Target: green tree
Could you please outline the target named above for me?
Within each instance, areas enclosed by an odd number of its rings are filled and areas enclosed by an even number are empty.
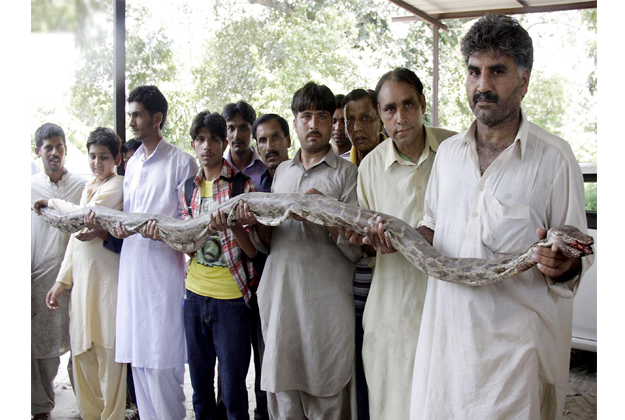
[[[310,80],[327,85],[336,93],[346,93],[355,88],[374,88],[380,76],[395,67],[404,66],[414,70],[424,82],[427,105],[426,123],[431,123],[433,64],[432,28],[429,24],[419,21],[397,24],[391,22],[391,17],[407,13],[387,0],[218,0],[199,2],[167,0],[153,3],[138,0],[127,3],[127,90],[141,84],[156,84],[170,101],[170,111],[164,134],[173,143],[188,149],[188,125],[195,114],[203,108],[219,112],[226,103],[244,99],[260,113],[275,112],[291,120],[290,104],[293,93]],[[563,45],[573,40],[585,54],[579,59],[593,62],[583,86],[536,64],[523,106],[531,120],[575,143],[576,153],[592,159],[596,150],[596,11],[520,15],[521,23],[532,31],[536,47],[564,32]],[[32,0],[32,28],[39,30],[73,30],[83,54],[71,95],[68,123],[73,133],[83,133],[97,125],[112,125],[113,69],[113,4],[108,0]],[[448,31],[440,31],[439,82],[439,125],[461,131],[474,119],[467,103],[464,85],[466,74],[459,46],[460,39],[474,20],[447,20]],[[60,111],[38,108],[34,112],[39,116]]]

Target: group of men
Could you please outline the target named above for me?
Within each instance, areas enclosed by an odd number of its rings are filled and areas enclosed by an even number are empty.
[[[149,223],[140,235],[132,235],[120,224],[114,236],[124,239],[120,257],[115,354],[116,362],[131,364],[140,416],[146,419],[184,419],[183,364],[190,363],[196,418],[217,418],[213,379],[215,357],[220,362],[219,388],[228,418],[247,418],[247,393],[236,385],[248,370],[252,342],[257,382],[255,418],[290,419],[558,419],[562,416],[568,373],[572,300],[589,261],[565,257],[556,247],[534,249],[535,268],[494,285],[479,288],[447,283],[423,274],[392,248],[382,217],[363,236],[343,228],[326,228],[296,217],[274,227],[264,226],[244,204],[238,207],[236,226],[228,226],[222,213],[211,219],[210,229],[218,238],[193,255],[187,272],[184,255],[160,243],[157,224]],[[568,144],[526,120],[520,106],[529,84],[533,57],[532,40],[516,20],[503,15],[480,18],[461,42],[467,68],[466,97],[477,120],[463,133],[423,126],[426,102],[421,81],[411,70],[399,68],[382,75],[374,91],[359,89],[336,97],[328,87],[309,82],[293,95],[293,123],[301,148],[289,159],[290,135],[287,120],[273,113],[260,116],[245,101],[227,105],[221,114],[200,113],[191,125],[191,144],[199,161],[166,141],[161,134],[167,111],[166,99],[155,87],[136,87],[128,97],[129,124],[140,146],[128,163],[123,188],[123,211],[191,218],[206,211],[207,200],[216,204],[243,191],[316,193],[404,220],[447,256],[493,259],[514,253],[545,235],[545,229],[566,224],[585,230],[582,173]],[[33,367],[33,415],[50,406],[48,389],[48,403],[35,406],[35,383],[50,383],[64,348],[41,334],[64,330],[61,325],[41,327],[36,321],[46,306],[37,290],[48,290],[60,263],[33,253]],[[70,194],[80,183],[62,169],[63,143],[59,149],[37,150],[45,170],[32,178],[50,190],[41,194]],[[204,288],[199,279],[218,264],[208,264],[218,247],[228,282],[217,288]],[[45,236],[62,235],[40,224],[33,226],[33,241]],[[42,357],[57,357],[49,369],[40,364]],[[54,351],[41,351],[42,341]],[[35,241],[32,253],[42,251]]]

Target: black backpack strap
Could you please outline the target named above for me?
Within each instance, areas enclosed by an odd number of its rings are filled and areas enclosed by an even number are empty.
[[[185,181],[184,187],[185,201],[186,199],[187,208],[190,214],[192,214],[191,209],[191,204],[193,193],[195,186],[195,177],[191,177]]]
[[[241,172],[237,172],[232,178],[224,177],[226,176],[221,176],[220,178],[227,181],[231,183],[231,197],[234,197],[243,193],[245,188],[245,185],[249,177]]]

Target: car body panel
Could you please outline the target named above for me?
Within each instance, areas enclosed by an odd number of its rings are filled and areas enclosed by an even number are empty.
[[[592,266],[584,273],[577,293],[574,298],[573,309],[572,338],[572,348],[581,350],[597,352],[597,258],[597,213],[596,208],[589,210],[587,205],[588,232],[595,240],[595,244],[593,247],[595,255],[595,260]],[[587,187],[586,191],[596,194],[596,188],[589,188],[593,182],[596,187],[597,177],[597,163],[582,163],[580,166],[584,175],[584,180]]]

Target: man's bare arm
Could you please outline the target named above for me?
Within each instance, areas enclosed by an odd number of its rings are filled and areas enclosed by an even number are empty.
[[[433,243],[434,231],[426,226],[422,226],[416,229],[419,234],[431,245],[433,245]]]

